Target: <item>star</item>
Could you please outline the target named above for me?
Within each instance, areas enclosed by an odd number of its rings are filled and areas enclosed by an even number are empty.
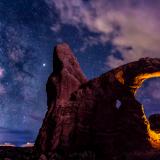
[[[43,63],[42,66],[45,67],[46,67],[46,63]]]

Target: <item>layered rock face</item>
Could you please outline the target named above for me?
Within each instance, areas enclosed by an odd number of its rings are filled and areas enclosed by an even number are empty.
[[[47,159],[67,160],[76,159],[74,160],[82,159],[103,160],[110,159],[119,153],[128,152],[136,150],[145,150],[153,147],[158,148],[160,145],[157,133],[151,130],[149,122],[146,117],[143,110],[143,105],[136,100],[134,95],[145,79],[160,76],[160,59],[145,58],[119,67],[108,72],[94,79],[87,81],[87,80],[82,72],[78,63],[71,50],[67,44],[60,44],[55,48],[53,66],[53,72],[49,78],[47,84],[48,110],[36,141],[35,148],[38,153],[46,155]]]

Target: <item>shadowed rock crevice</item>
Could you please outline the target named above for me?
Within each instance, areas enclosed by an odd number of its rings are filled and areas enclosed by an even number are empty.
[[[144,80],[150,78],[160,76],[160,59],[143,58],[138,61],[121,66],[91,80],[87,81],[78,63],[71,50],[67,44],[60,44],[55,48],[54,57],[53,72],[49,78],[47,83],[48,109],[34,147],[39,154],[45,154],[48,159],[61,159],[65,160],[76,159],[76,157],[84,154],[92,156],[92,159],[101,160],[105,160],[121,153],[126,152],[131,152],[135,150],[144,150],[152,148],[159,148],[160,146],[158,134],[150,129],[150,125],[144,113],[143,105],[136,100],[135,97],[136,90],[140,87]],[[117,109],[117,101],[121,102],[120,105]]]
[[[150,128],[158,133],[160,133],[160,114],[156,113],[158,114],[154,114],[150,115],[148,121],[149,119],[150,124]]]

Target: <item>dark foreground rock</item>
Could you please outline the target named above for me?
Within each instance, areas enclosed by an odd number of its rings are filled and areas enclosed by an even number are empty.
[[[27,148],[9,147],[0,147],[0,160],[48,160],[44,154],[39,155],[41,156],[36,156],[33,151],[33,148]],[[111,159],[107,159],[110,160],[160,160],[160,151],[154,150],[148,150],[150,151],[145,151],[141,152],[141,151],[128,152],[124,152],[118,155],[113,156]],[[87,152],[80,152],[71,156],[70,160],[72,160],[73,159],[72,157],[74,156],[74,160],[95,160],[95,156],[93,153],[89,152],[85,151]]]
[[[33,147],[23,147],[25,148],[17,147],[6,147],[2,146],[1,148],[0,146],[0,160],[32,160],[36,159],[35,160],[37,159],[34,154],[33,151]]]
[[[121,66],[106,73],[92,80],[87,81],[81,70],[79,65],[71,50],[67,44],[60,44],[55,49],[53,67],[53,72],[49,78],[47,84],[48,106],[48,110],[44,120],[35,144],[35,149],[39,155],[45,155],[50,160],[63,160],[92,159],[101,160],[112,159],[117,156],[136,151],[143,152],[148,151],[151,149],[160,149],[160,142],[158,134],[151,130],[149,122],[144,114],[143,105],[136,100],[135,95],[136,91],[141,85],[145,79],[160,76],[160,59],[143,58],[138,61]]]

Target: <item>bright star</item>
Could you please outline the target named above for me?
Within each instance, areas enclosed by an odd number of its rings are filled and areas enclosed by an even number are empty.
[[[41,65],[44,67],[46,67],[46,64],[44,63]]]

